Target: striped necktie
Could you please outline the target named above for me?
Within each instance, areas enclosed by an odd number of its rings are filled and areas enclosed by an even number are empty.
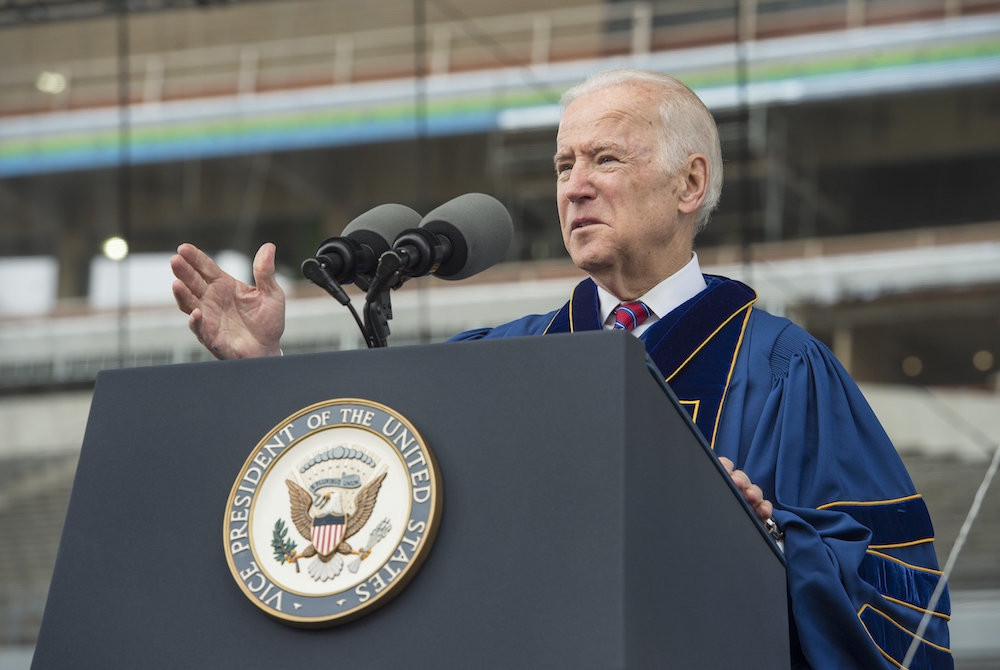
[[[631,331],[643,323],[651,314],[651,310],[642,302],[636,301],[637,302],[622,303],[614,310],[615,322],[612,329]]]

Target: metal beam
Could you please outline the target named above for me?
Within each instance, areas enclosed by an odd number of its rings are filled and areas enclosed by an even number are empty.
[[[139,13],[213,6],[224,6],[274,0],[25,0],[0,0],[0,29],[24,25],[97,18],[116,14],[124,10],[130,13]]]

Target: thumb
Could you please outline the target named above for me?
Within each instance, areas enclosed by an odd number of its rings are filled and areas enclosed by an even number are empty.
[[[268,242],[262,245],[255,256],[253,264],[253,274],[255,283],[258,290],[267,295],[279,294],[283,293],[282,290],[275,280],[275,260],[276,248],[273,243]]]

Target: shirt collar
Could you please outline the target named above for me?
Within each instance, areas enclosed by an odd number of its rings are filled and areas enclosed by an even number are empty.
[[[697,254],[693,253],[690,261],[682,268],[672,275],[663,280],[638,299],[644,303],[652,310],[653,314],[650,318],[650,323],[669,313],[705,289],[707,285],[701,271]],[[599,311],[602,324],[607,324],[611,318],[611,314],[622,301],[598,285]]]

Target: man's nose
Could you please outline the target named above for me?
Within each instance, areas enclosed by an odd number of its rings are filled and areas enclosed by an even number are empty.
[[[571,202],[576,202],[580,200],[595,198],[596,194],[596,190],[591,178],[591,171],[584,165],[578,165],[571,168],[568,178],[563,182],[562,195]]]

